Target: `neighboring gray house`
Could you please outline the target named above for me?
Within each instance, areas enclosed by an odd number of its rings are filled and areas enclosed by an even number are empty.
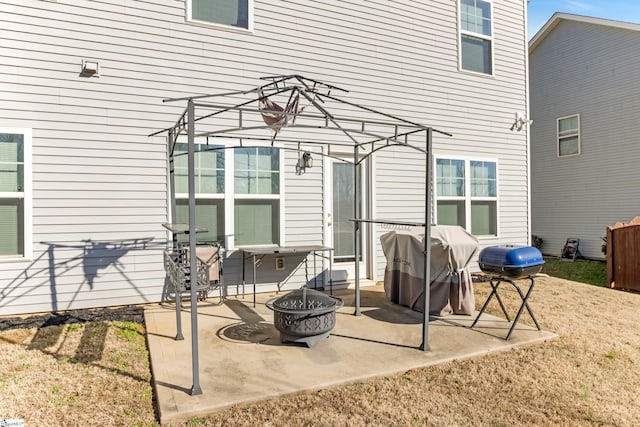
[[[241,90],[261,85],[263,75],[299,74],[349,90],[348,100],[451,133],[434,139],[434,220],[440,224],[460,224],[479,237],[482,246],[501,244],[527,244],[531,233],[529,221],[529,146],[526,126],[514,126],[514,116],[526,117],[528,109],[526,19],[526,0],[339,1],[261,0],[27,0],[1,1],[0,126],[0,315],[155,302],[162,300],[167,289],[162,254],[170,236],[160,224],[171,221],[168,204],[167,137],[148,135],[173,125],[185,104],[163,103],[162,99]],[[338,226],[331,221],[342,180],[340,164],[321,158],[303,175],[296,174],[297,153],[278,149],[268,152],[234,152],[223,158],[201,157],[197,173],[204,180],[198,198],[199,219],[217,231],[213,237],[227,247],[224,276],[231,294],[237,291],[240,278],[239,246],[246,245],[337,245]],[[363,174],[363,209],[368,217],[420,221],[424,218],[425,159],[412,152],[400,150],[369,160]],[[381,281],[386,266],[378,237],[387,230],[375,225],[366,226],[360,277]],[[233,188],[241,164],[267,164],[261,172],[281,183],[267,191],[248,194]],[[259,291],[272,290],[280,279],[271,259],[261,263]],[[335,253],[334,268],[343,285],[352,280],[353,255]],[[287,263],[288,287],[300,287],[305,281],[304,272]],[[242,233],[237,224],[253,225],[253,233]],[[209,183],[206,176],[215,176],[224,181]]]
[[[534,121],[531,127],[532,204],[532,233],[544,239],[543,254],[559,256],[567,238],[580,238],[580,252],[587,258],[603,259],[601,238],[606,235],[606,227],[619,222],[627,222],[640,214],[637,179],[640,157],[640,60],[640,25],[597,18],[556,13],[529,42],[531,117]]]

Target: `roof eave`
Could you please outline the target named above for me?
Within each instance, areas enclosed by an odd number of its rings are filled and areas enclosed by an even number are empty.
[[[635,31],[640,31],[640,24],[614,20],[572,14],[566,13],[556,12],[534,36],[529,43],[529,55],[538,46],[557,25],[563,20],[564,20],[601,25],[610,27]]]

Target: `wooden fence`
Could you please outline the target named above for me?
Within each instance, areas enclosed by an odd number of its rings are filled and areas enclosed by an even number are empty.
[[[609,287],[613,288],[640,291],[640,263],[638,260],[640,253],[640,216],[635,218],[630,223],[617,223],[613,226],[607,228],[607,251],[606,255],[607,265],[607,272]]]

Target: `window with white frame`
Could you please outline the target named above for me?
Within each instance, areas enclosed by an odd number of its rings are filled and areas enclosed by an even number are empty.
[[[235,227],[234,236],[235,244],[239,246],[254,244],[278,244],[280,232],[280,149],[267,147],[255,148],[234,148],[234,223]]]
[[[493,45],[492,14],[492,5],[491,1],[485,0],[460,0],[460,8],[459,12],[460,22],[459,26],[460,30],[460,68],[463,70],[493,75]]]
[[[208,231],[198,235],[198,240],[217,242],[223,241],[225,234],[225,210],[224,206],[225,188],[225,154],[224,147],[202,144],[195,144],[194,167],[194,174],[196,206],[196,216],[199,226]],[[175,148],[174,155],[175,186],[176,200],[176,222],[183,223],[188,223],[188,172],[187,143],[178,143]],[[179,238],[184,241],[188,240],[188,236],[183,235]]]
[[[253,245],[280,245],[281,195],[280,149],[270,147],[241,147],[225,150],[225,147],[202,144],[195,144],[194,169],[197,225],[208,230],[198,234],[198,241],[210,241],[225,242],[227,236],[233,236],[230,243],[233,247]],[[174,156],[174,164],[176,195],[176,222],[188,223],[188,189],[187,144],[177,144]],[[225,176],[229,179],[233,178],[233,183],[225,184]],[[227,170],[232,171],[231,175],[225,174]],[[185,241],[188,236],[181,236]]]
[[[558,146],[557,151],[559,157],[575,155],[579,155],[581,150],[580,143],[580,115],[574,115],[557,119],[557,134]]]
[[[0,129],[0,258],[28,258],[31,246],[31,211],[31,131],[23,129]]]
[[[187,0],[187,20],[190,21],[210,25],[251,30],[253,29],[253,0]]]
[[[441,225],[458,225],[466,229],[476,236],[497,236],[497,165],[495,161],[437,158],[436,163],[436,222]]]

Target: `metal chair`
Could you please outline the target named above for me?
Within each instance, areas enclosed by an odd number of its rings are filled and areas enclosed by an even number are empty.
[[[574,261],[577,259],[582,259],[584,258],[580,252],[579,247],[580,239],[574,238],[567,238],[566,242],[563,248],[561,255],[561,260],[568,261]]]
[[[213,292],[217,292],[218,304],[224,301],[225,296],[222,265],[223,255],[223,248],[217,243],[209,243],[205,244],[198,244],[196,248],[196,275],[195,282],[199,301],[207,300]],[[190,271],[190,263],[189,248],[184,246],[180,246],[176,249],[167,249],[164,253],[164,267],[170,282],[176,295],[176,299],[184,293],[190,292],[192,283]]]

